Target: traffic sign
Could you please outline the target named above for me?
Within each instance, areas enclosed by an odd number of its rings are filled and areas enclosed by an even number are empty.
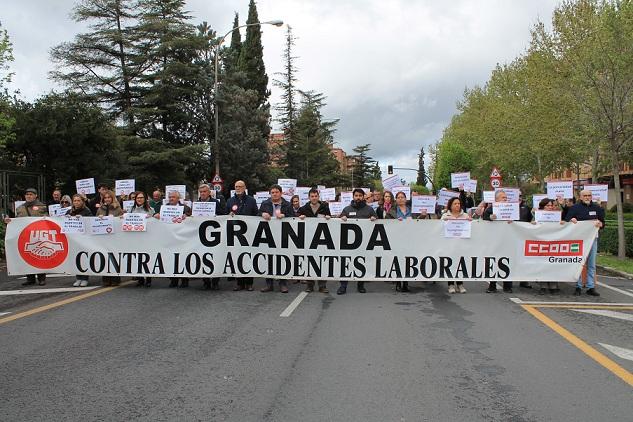
[[[495,167],[497,166],[493,167],[490,177],[491,178],[501,178],[501,175],[497,167]]]
[[[491,178],[490,180],[490,184],[493,189],[500,188],[501,186],[501,178]]]

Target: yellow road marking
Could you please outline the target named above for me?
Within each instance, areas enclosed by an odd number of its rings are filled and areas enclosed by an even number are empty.
[[[0,324],[6,323],[29,316],[36,314],[62,306],[78,301],[111,291],[117,288],[133,283],[135,281],[131,281],[123,282],[118,286],[106,287],[90,291],[86,293],[66,299],[46,305],[35,308],[5,317],[0,319]]]
[[[540,321],[597,362],[604,367],[620,378],[630,386],[633,387],[633,374],[594,348],[551,319],[531,305],[521,305],[524,309]]]

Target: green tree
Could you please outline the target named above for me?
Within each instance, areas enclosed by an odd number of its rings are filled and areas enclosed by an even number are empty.
[[[353,187],[373,187],[372,181],[375,180],[375,166],[376,162],[369,154],[370,149],[370,144],[356,146],[353,150],[355,154],[352,156],[354,161],[353,168]]]
[[[427,179],[424,160],[425,156],[424,148],[422,145],[420,152],[420,154],[418,154],[418,168],[416,184],[419,185],[425,185]]]
[[[7,31],[3,29],[0,21],[0,163],[5,160],[2,159],[7,142],[14,139],[13,127],[15,123],[15,119],[11,114],[12,104],[7,91],[6,84],[11,81],[12,73],[8,64],[13,61],[13,53],[12,46]]]
[[[281,103],[274,108],[278,113],[277,121],[279,122],[284,132],[286,140],[292,139],[295,124],[297,117],[297,103],[296,105],[297,90],[296,85],[298,80],[297,75],[298,69],[296,63],[297,57],[293,55],[293,49],[295,45],[295,38],[292,32],[292,28],[288,24],[286,35],[286,42],[284,51],[282,57],[284,64],[284,71],[276,74],[280,79],[275,79],[273,82],[275,86],[281,89]]]
[[[245,39],[240,49],[239,70],[245,73],[245,78],[243,88],[257,91],[259,105],[265,104],[270,94],[268,87],[268,77],[266,73],[263,57],[263,48],[261,40],[261,27],[259,23],[257,8],[254,0],[250,0],[249,7],[248,16],[246,24],[251,25],[247,27]]]

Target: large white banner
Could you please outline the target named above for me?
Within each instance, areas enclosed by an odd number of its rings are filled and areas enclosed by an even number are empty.
[[[122,232],[122,219],[114,218],[114,232],[106,236],[75,233],[61,234],[62,218],[15,218],[7,226],[6,251],[9,274],[58,273],[96,275],[207,277],[243,276],[308,279],[357,280],[417,280],[576,281],[597,231],[592,222],[567,223],[563,225],[548,223],[540,224],[472,221],[471,238],[446,238],[442,222],[437,220],[349,220],[312,218],[303,221],[295,218],[267,221],[257,217],[222,216],[213,218],[186,218],[182,223],[168,224],[149,218],[145,232]]]

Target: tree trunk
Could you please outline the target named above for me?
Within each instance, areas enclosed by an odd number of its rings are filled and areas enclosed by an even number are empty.
[[[618,259],[625,259],[626,255],[626,250],[624,225],[623,206],[620,181],[619,168],[619,155],[617,145],[617,141],[614,136],[610,139],[611,149],[611,162],[614,180],[614,186],[616,194],[617,223],[618,243]]]
[[[597,147],[593,153],[591,167],[592,165],[592,182],[590,182],[594,184],[597,183],[598,179],[599,169],[598,170],[599,156],[599,151]]]

